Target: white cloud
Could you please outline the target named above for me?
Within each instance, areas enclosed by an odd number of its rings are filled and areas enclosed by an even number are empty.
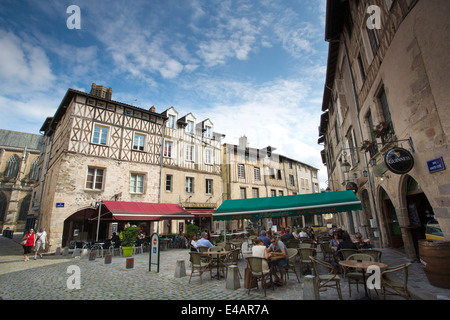
[[[52,85],[55,78],[52,72],[50,62],[44,50],[37,46],[33,46],[23,41],[13,33],[0,30],[0,64],[0,91],[4,94],[10,94],[23,93],[25,89],[26,91],[39,90],[45,90]]]

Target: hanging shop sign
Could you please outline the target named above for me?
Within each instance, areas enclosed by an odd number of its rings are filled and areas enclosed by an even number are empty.
[[[358,187],[356,183],[352,182],[348,182],[346,185],[346,190],[351,190],[356,194],[358,190]]]
[[[384,160],[385,164],[390,171],[396,174],[404,174],[409,172],[413,168],[414,164],[414,159],[411,153],[407,150],[399,147],[395,147],[387,151],[385,155]]]

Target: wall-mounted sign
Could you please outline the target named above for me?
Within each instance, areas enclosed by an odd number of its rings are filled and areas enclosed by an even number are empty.
[[[445,166],[444,161],[442,157],[438,158],[433,160],[427,161],[428,168],[430,173],[432,173],[444,170],[446,169]]]
[[[56,208],[64,208],[64,203],[56,203]]]
[[[398,147],[394,147],[386,152],[384,159],[385,164],[390,171],[396,174],[404,174],[409,172],[413,168],[414,164],[414,159],[412,155],[408,150]]]

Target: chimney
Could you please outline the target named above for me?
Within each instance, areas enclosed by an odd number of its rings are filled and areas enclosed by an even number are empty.
[[[155,106],[152,106],[149,110],[150,112],[155,113],[156,111],[156,110]]]

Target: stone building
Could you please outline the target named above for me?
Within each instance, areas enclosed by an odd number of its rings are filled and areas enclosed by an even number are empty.
[[[239,139],[239,145],[229,144],[223,144],[223,159],[222,174],[224,194],[224,200],[231,199],[239,199],[284,196],[319,192],[318,169],[311,166],[275,153],[275,148],[270,146],[260,149],[248,147],[247,138],[244,136]],[[305,226],[319,224],[320,217],[316,216],[304,216],[300,218],[279,218],[267,219],[263,222],[265,228],[269,228],[273,225],[279,226],[278,228],[295,225]],[[242,230],[244,227],[244,221],[228,221],[227,230]]]
[[[83,240],[95,238],[97,223],[86,218],[97,212],[95,204],[103,200],[117,200],[133,202],[145,202],[156,203],[160,197],[161,157],[161,148],[166,118],[162,115],[155,112],[155,108],[144,109],[112,100],[97,85],[89,94],[69,88],[52,118],[47,118],[41,129],[44,134],[43,153],[40,159],[41,174],[34,188],[35,201],[30,214],[39,217],[39,226],[46,226],[51,242],[55,245],[65,245],[75,237]],[[99,230],[100,238],[107,238],[110,232],[105,225]]]
[[[42,147],[42,141],[43,137],[41,135],[5,130],[0,130],[0,230],[8,228],[17,232],[21,232],[33,226],[34,220],[27,221],[28,214],[30,205],[33,206],[36,199],[36,194],[31,193],[33,185],[39,178],[40,173],[38,163]]]
[[[449,18],[450,2],[443,0],[395,0],[351,1],[327,0],[325,38],[329,45],[326,79],[319,132],[319,143],[323,143],[322,160],[327,165],[329,189],[333,190],[354,189],[363,206],[362,212],[352,212],[335,216],[336,222],[345,226],[351,233],[361,231],[385,247],[403,247],[410,259],[418,256],[418,240],[425,237],[425,224],[434,218],[438,221],[447,240],[450,236],[450,174],[446,166],[450,163],[449,144],[450,129],[448,79],[450,66],[447,62],[450,52]]]
[[[212,226],[212,213],[222,202],[222,188],[221,165],[222,161],[221,142],[225,135],[215,132],[213,123],[209,118],[199,122],[191,112],[181,117],[172,106],[161,114],[168,118],[165,129],[163,151],[163,157],[161,202],[178,204],[187,211],[196,215],[195,224],[201,228],[211,230]],[[182,225],[184,221],[166,221],[164,230],[174,233],[185,231]]]

